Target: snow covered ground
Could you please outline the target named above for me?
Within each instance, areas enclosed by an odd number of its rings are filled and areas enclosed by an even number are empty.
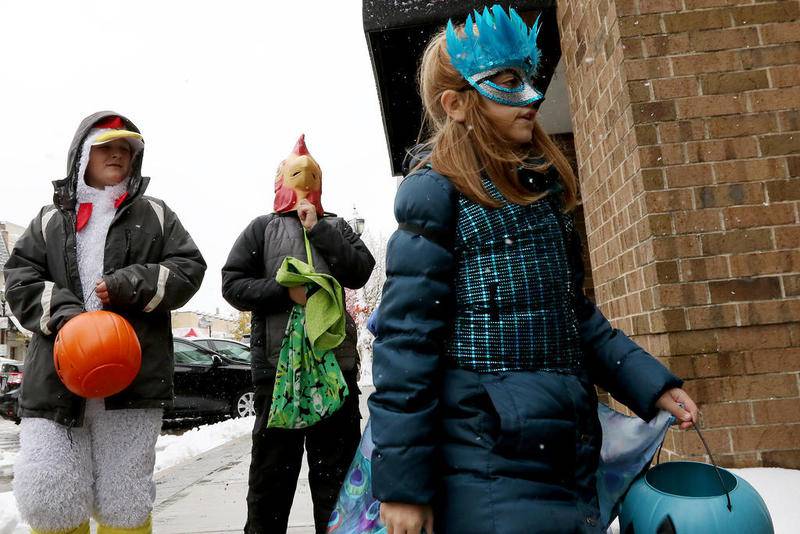
[[[769,468],[731,470],[753,485],[764,499],[772,515],[776,534],[795,534],[800,524],[800,508],[797,504],[800,500],[800,470]],[[156,447],[156,472],[181,463],[220,445],[250,432],[253,425],[253,418],[225,420],[219,423],[201,426],[190,430],[181,435],[164,435],[159,438]],[[27,534],[28,529],[21,523],[12,492],[0,493],[0,534]],[[0,452],[0,473],[11,469],[16,454]],[[612,528],[611,532],[618,534],[618,530]]]
[[[0,477],[4,477],[11,476],[13,469],[13,465],[16,458],[17,454],[16,452],[6,451],[0,450]]]
[[[174,466],[202,453],[212,449],[252,431],[254,424],[255,417],[231,419],[217,423],[199,426],[187,431],[181,435],[163,435],[157,440],[155,470],[157,472]]]
[[[163,435],[159,437],[156,446],[156,455],[155,470],[160,471],[179,464],[216,447],[252,431],[254,423],[254,417],[231,419],[217,423],[197,427],[187,431],[181,435]],[[0,493],[0,534],[27,534],[30,530],[21,522],[12,492]],[[5,453],[0,450],[0,474],[12,470],[16,453]]]

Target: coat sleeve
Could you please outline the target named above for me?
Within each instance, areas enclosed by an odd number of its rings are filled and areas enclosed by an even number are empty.
[[[309,241],[315,250],[319,252],[325,259],[335,279],[346,288],[357,289],[363,287],[369,279],[375,264],[374,258],[362,241],[345,220],[338,219],[335,228],[332,224],[317,223],[308,234]]]
[[[270,312],[288,310],[292,304],[286,287],[282,286],[274,278],[265,278],[263,261],[265,248],[270,245],[264,242],[265,228],[274,215],[265,215],[257,218],[250,223],[236,240],[222,269],[222,290],[224,299],[239,311],[253,311]]]
[[[206,263],[190,235],[185,229],[176,215],[166,204],[162,204],[164,208],[163,241],[164,245],[161,262],[156,263],[128,265],[102,277],[108,286],[112,306],[140,310],[146,312],[160,312],[174,310],[184,305],[199,290],[206,268]]]
[[[578,321],[579,336],[589,372],[593,382],[609,392],[613,397],[627,406],[642,419],[648,421],[657,415],[658,411],[654,404],[662,394],[669,389],[682,386],[682,381],[674,375],[663,365],[621,331],[612,327],[610,323],[592,301],[587,298],[583,290],[584,276],[581,241],[577,232],[573,229],[569,237],[570,261],[574,275],[576,298],[575,308]]]
[[[387,250],[386,280],[376,326],[377,334],[373,347],[373,375],[376,391],[369,398],[372,432],[375,448],[372,455],[373,491],[378,500],[411,503],[431,503],[435,491],[437,467],[437,420],[440,374],[440,360],[447,334],[454,260],[451,248],[429,237],[446,233],[453,228],[455,196],[452,186],[443,177],[425,172],[410,176],[400,185],[395,202],[395,215],[400,226],[390,239]]]
[[[26,329],[48,336],[56,333],[66,321],[84,311],[82,299],[77,296],[69,289],[55,284],[47,266],[47,248],[42,227],[42,218],[47,214],[53,216],[50,209],[45,208],[31,223],[16,244],[4,268],[6,287],[6,298],[14,315],[18,318]],[[63,253],[63,240],[60,245]]]

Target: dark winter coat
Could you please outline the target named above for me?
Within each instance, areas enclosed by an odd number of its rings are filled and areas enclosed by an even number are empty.
[[[382,501],[434,504],[438,532],[481,533],[539,533],[596,532],[598,511],[594,478],[601,441],[594,384],[600,385],[645,420],[656,415],[655,402],[665,390],[682,385],[661,364],[610,324],[580,289],[571,293],[583,358],[582,368],[573,372],[516,371],[480,373],[460,368],[445,356],[452,331],[451,318],[454,311],[454,278],[459,264],[453,246],[460,196],[450,181],[428,168],[408,176],[398,190],[394,211],[401,228],[391,237],[387,252],[387,278],[377,322],[373,369],[376,391],[369,400],[375,449],[372,459],[374,495]],[[575,289],[584,287],[580,243],[576,235],[562,235],[561,249],[567,256]]]
[[[173,354],[170,311],[184,305],[199,288],[206,268],[202,255],[174,212],[161,200],[144,195],[150,178],[141,176],[142,152],[133,159],[127,197],[118,208],[106,237],[103,272],[112,304],[104,308],[120,314],[132,324],[142,348],[142,364],[140,372],[128,388],[104,401],[107,409],[143,408],[161,408],[170,406],[173,398]],[[120,115],[112,112],[100,112],[84,119],[74,137],[69,153],[68,176],[54,183],[54,203],[41,209],[17,243],[5,267],[6,297],[14,314],[26,328],[34,332],[28,350],[20,403],[20,416],[48,418],[66,426],[81,426],[86,401],[68,391],[56,374],[53,358],[53,345],[57,332],[71,318],[85,311],[76,249],[76,188],[81,150],[84,140],[94,124],[107,117]],[[127,129],[139,132],[135,125],[123,117]]]
[[[251,333],[252,371],[254,384],[265,384],[274,380],[282,341],[293,303],[289,297],[287,288],[277,283],[275,276],[285,257],[291,256],[305,261],[307,255],[303,235],[303,228],[295,212],[280,214],[273,213],[261,216],[252,221],[237,239],[222,270],[222,289],[224,298],[237,309],[252,312]],[[369,278],[375,263],[371,254],[358,236],[342,218],[326,215],[307,233],[312,251],[314,268],[318,272],[332,275],[344,287],[354,289],[364,286]],[[333,351],[344,373],[357,369],[358,361],[356,328],[352,318],[346,313],[345,341]]]

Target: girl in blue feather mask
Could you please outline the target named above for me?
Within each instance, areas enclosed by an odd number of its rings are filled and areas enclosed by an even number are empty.
[[[696,416],[696,406],[681,388],[683,382],[611,324],[584,294],[580,241],[570,214],[577,200],[577,181],[567,161],[535,120],[543,96],[531,83],[539,61],[536,24],[530,29],[515,12],[496,7],[467,18],[464,27],[451,24],[426,49],[420,71],[420,86],[430,136],[396,194],[395,215],[400,225],[387,246],[387,279],[377,323],[373,376],[377,390],[369,400],[375,449],[372,455],[373,492],[382,503],[381,515],[389,534],[450,533],[563,533],[603,531],[596,481],[602,439],[594,384],[598,384],[647,422],[666,409],[688,429]]]

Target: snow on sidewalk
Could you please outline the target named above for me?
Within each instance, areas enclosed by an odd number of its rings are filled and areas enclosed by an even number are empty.
[[[254,417],[227,420],[213,424],[199,426],[187,431],[181,435],[163,435],[158,438],[156,445],[156,455],[155,468],[156,472],[172,467],[241,436],[251,432],[254,424]],[[30,531],[19,516],[16,503],[12,492],[0,493],[0,534],[26,534]],[[0,472],[12,469],[16,453],[4,453],[0,450]]]
[[[251,432],[255,421],[255,417],[248,417],[226,420],[218,423],[199,426],[187,431],[181,435],[161,435],[156,444],[156,451],[155,472],[172,467],[198,455]]]

